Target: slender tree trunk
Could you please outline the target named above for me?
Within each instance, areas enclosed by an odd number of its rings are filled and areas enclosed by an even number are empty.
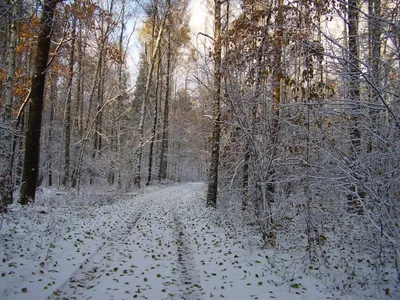
[[[157,74],[159,85],[157,100],[159,111],[158,116],[159,114],[159,119],[157,123],[156,131],[156,135],[155,139],[159,142],[157,143],[158,147],[156,147],[156,152],[154,156],[157,160],[158,161],[153,164],[157,166],[158,166],[157,175],[157,180],[160,167],[160,163],[161,157],[160,158],[161,147],[162,133],[163,123],[161,118],[162,112],[161,113],[162,108],[163,94],[163,89],[165,82],[165,78],[162,74],[163,72],[163,68],[162,51],[161,53],[159,64],[160,64],[159,74]]]
[[[126,3],[125,0],[122,0],[121,17],[121,30],[119,38],[119,49],[120,55],[119,70],[118,79],[119,95],[117,103],[116,128],[116,143],[115,147],[117,158],[117,162],[113,163],[112,170],[114,181],[117,176],[117,185],[119,189],[121,186],[121,136],[120,132],[121,130],[120,119],[119,114],[121,110],[121,105],[125,98],[125,89],[126,87],[123,74],[125,60],[124,47],[123,42],[125,30],[125,7]]]
[[[53,17],[56,6],[59,0],[44,0],[43,8],[40,20],[40,29],[36,51],[35,63],[31,86],[31,93],[29,107],[27,129],[25,135],[26,136],[21,191],[20,190],[19,202],[24,205],[31,201],[35,200],[36,187],[39,171],[40,143],[42,114],[44,98],[44,88],[47,65],[51,41],[51,33],[53,26]]]
[[[98,116],[96,120],[96,127],[95,134],[97,138],[97,155],[99,158],[102,156],[103,142],[103,131],[105,131],[103,128],[103,114],[104,116],[103,110],[104,106],[105,84],[106,58],[106,51],[103,51],[107,48],[105,47],[108,43],[108,37],[111,32],[111,28],[108,22],[106,28],[104,35],[103,44],[103,49],[102,54],[100,76],[99,80],[98,93],[99,106],[98,107]],[[113,13],[114,0],[111,0],[109,11]]]
[[[13,6],[13,12],[11,21],[10,34],[9,46],[8,53],[8,68],[7,72],[6,93],[6,98],[4,106],[4,112],[3,116],[6,123],[5,125],[10,128],[10,133],[9,137],[11,138],[11,126],[12,128],[11,119],[12,121],[11,111],[13,99],[13,90],[14,78],[16,55],[17,34],[16,29],[17,7],[17,2]],[[9,139],[9,144],[11,144],[11,139]]]
[[[48,135],[46,147],[46,154],[47,158],[46,159],[47,181],[48,186],[52,186],[53,184],[52,160],[52,154],[51,147],[53,139],[53,128],[55,104],[56,95],[56,91],[58,76],[54,74],[50,74],[50,98],[51,96],[50,107],[49,122],[48,131]]]
[[[25,130],[25,113],[22,113],[20,125],[16,127],[15,131],[19,133],[19,136],[14,139],[13,148],[13,166],[15,163],[14,176],[14,181],[16,186],[20,186],[21,184],[22,179],[23,161],[23,156],[24,138],[23,134]],[[19,153],[18,157],[15,153]],[[19,149],[16,151],[17,147]]]
[[[281,87],[283,75],[282,62],[282,52],[284,37],[284,32],[283,28],[284,24],[284,11],[283,0],[278,0],[278,10],[276,20],[276,31],[274,39],[274,62],[275,64],[273,78],[273,111],[271,129],[271,147],[273,150],[270,157],[270,162],[265,175],[267,179],[267,183],[266,187],[267,191],[267,201],[268,206],[273,200],[275,189],[275,185],[273,177],[274,177],[275,171],[272,166],[272,161],[274,158],[276,152],[278,140],[279,124],[279,120],[281,97]],[[264,211],[266,208],[264,206]]]
[[[243,173],[242,192],[243,196],[242,201],[242,210],[245,210],[248,205],[249,199],[249,172],[250,152],[250,146],[248,142],[246,142],[246,146],[245,151],[243,163]]]
[[[1,147],[5,154],[0,156],[0,206],[6,206],[12,203],[13,199],[13,195],[12,191],[13,187],[12,179],[13,145],[13,128],[11,111],[13,99],[13,92],[15,68],[16,46],[17,41],[16,24],[16,20],[18,9],[17,3],[13,3],[13,12],[11,18],[9,45],[8,54],[8,64],[6,88],[6,95],[3,114],[2,118],[4,123],[4,128],[0,130],[1,143],[2,143]]]
[[[76,28],[75,30],[76,25],[76,21],[75,17],[71,17],[73,18],[72,23],[72,27],[70,47],[69,68],[67,91],[67,97],[66,101],[64,131],[65,136],[64,145],[64,170],[63,185],[65,186],[69,185],[70,179],[70,151],[71,129],[71,115],[72,93],[72,89],[74,74],[74,64],[75,60],[74,59],[75,52]]]
[[[83,39],[82,28],[82,23],[78,19],[78,23],[77,27],[78,31],[76,43],[77,45],[77,69],[76,84],[75,109],[75,123],[73,127],[76,131],[76,134],[79,140],[83,140],[84,128],[84,123],[83,119],[84,113],[84,82],[85,82],[83,74],[83,64],[85,52],[85,44]],[[81,163],[78,158],[78,162],[73,171],[70,177],[70,183],[72,187],[76,187],[78,180],[78,172],[80,172],[80,168],[79,164]],[[75,151],[79,153],[79,145],[77,142],[75,146]],[[83,147],[84,141],[82,141],[81,147]],[[89,113],[88,116],[89,119]]]
[[[354,155],[360,151],[360,139],[361,137],[359,127],[359,120],[358,116],[359,112],[359,107],[357,103],[360,101],[360,70],[358,42],[358,31],[359,13],[358,0],[348,0],[348,30],[349,64],[349,75],[350,79],[349,86],[349,94],[350,100],[354,102],[355,108],[352,114],[351,121],[350,135],[351,141],[353,148]]]
[[[369,17],[368,21],[369,33],[369,53],[371,82],[374,86],[370,88],[370,103],[376,104],[380,102],[379,96],[379,92],[381,84],[381,74],[380,70],[381,52],[381,37],[382,31],[380,22],[381,22],[381,0],[368,0],[368,13]],[[374,136],[377,132],[376,128],[379,111],[375,109],[371,108],[370,110],[370,114],[372,122],[371,127],[371,136],[368,147],[368,151],[371,152],[376,144]]]
[[[382,32],[381,19],[381,0],[369,0],[369,33],[370,53],[370,57],[371,71],[372,81],[379,91],[380,77],[380,72],[381,48],[381,36]],[[376,89],[372,89],[372,100],[377,101]]]
[[[160,161],[160,167],[158,177],[159,180],[166,180],[167,175],[168,159],[168,154],[169,132],[169,106],[171,90],[170,89],[171,81],[170,83],[171,73],[171,61],[172,57],[171,40],[171,20],[168,20],[167,33],[167,54],[166,85],[164,104],[163,125],[161,146]]]
[[[218,185],[219,151],[220,153],[220,134],[221,130],[220,126],[221,114],[221,83],[222,79],[221,66],[221,59],[222,55],[221,50],[221,12],[222,0],[214,0],[214,80],[213,103],[213,113],[212,117],[213,125],[212,143],[211,156],[211,163],[209,172],[208,183],[207,201],[206,206],[209,207],[216,207],[217,203]]]
[[[103,53],[101,56],[101,63],[99,75],[99,79],[97,91],[98,106],[97,111],[97,115],[94,134],[95,134],[94,141],[94,147],[93,158],[97,157],[101,157],[102,143],[103,112],[101,108],[103,107],[104,99],[104,76],[105,58]]]
[[[152,134],[150,142],[148,170],[148,176],[146,186],[150,185],[152,178],[152,170],[154,154],[153,155],[154,150],[154,146],[155,140],[157,134],[158,116],[158,93],[160,84],[161,64],[160,65],[161,59],[161,52],[159,47],[159,50],[157,62],[157,76],[155,92],[154,109],[154,114],[153,125]]]
[[[278,123],[279,111],[279,107],[281,100],[281,83],[283,75],[282,64],[282,57],[283,35],[284,16],[283,11],[283,0],[278,0],[278,10],[276,20],[276,31],[274,39],[274,62],[273,87],[273,108],[274,116],[272,122],[272,143],[275,144],[277,139]]]
[[[121,172],[122,164],[121,157],[122,159],[121,151],[122,153],[121,144],[121,125],[119,121],[117,124],[117,145],[118,157],[118,161],[117,168],[118,166],[117,175],[117,185],[118,189],[122,188],[122,177]]]
[[[97,86],[97,98],[96,96],[98,102],[97,107],[97,116],[95,122],[95,126],[93,142],[92,158],[100,157],[101,141],[102,114],[101,108],[103,103],[103,83],[104,78],[103,74],[104,70],[104,55],[105,55],[104,51],[106,42],[106,38],[102,38],[103,44],[99,59],[99,68]]]
[[[76,91],[75,114],[76,114],[75,119],[76,121],[74,127],[77,131],[77,136],[81,139],[83,135],[83,92],[84,94],[83,85],[84,81],[83,70],[83,65],[84,49],[83,45],[82,26],[81,22],[79,20],[78,27],[77,52],[77,74],[76,83],[77,87]]]
[[[149,151],[148,172],[148,176],[146,185],[149,186],[152,178],[152,174],[154,145],[157,128],[158,120],[158,92],[160,84],[160,72],[161,68],[160,64],[161,60],[161,47],[159,47],[157,57],[157,70],[156,87],[155,92],[154,109],[154,113],[153,126],[152,135],[150,141]],[[153,24],[152,29],[152,41],[156,40],[155,39],[155,31],[157,22],[158,12],[158,1],[156,0],[154,3],[152,23]]]

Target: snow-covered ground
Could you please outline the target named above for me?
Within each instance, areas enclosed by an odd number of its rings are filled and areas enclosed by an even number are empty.
[[[278,257],[274,250],[261,248],[248,237],[240,233],[240,219],[236,227],[231,226],[218,213],[204,207],[205,185],[200,183],[149,187],[136,194],[88,193],[75,198],[71,195],[57,195],[55,191],[43,190],[37,202],[26,207],[12,206],[7,214],[2,215],[0,234],[0,299],[218,299],[361,299],[359,294],[340,294],[315,276],[292,256],[285,253]]]

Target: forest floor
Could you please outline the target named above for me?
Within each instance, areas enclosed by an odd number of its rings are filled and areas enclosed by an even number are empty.
[[[276,251],[260,248],[251,237],[245,238],[238,232],[240,227],[232,227],[218,213],[204,207],[205,185],[200,183],[148,187],[137,193],[122,195],[115,193],[90,193],[79,195],[79,199],[69,194],[58,194],[50,190],[42,190],[39,199],[35,204],[24,207],[13,205],[7,214],[2,215],[0,234],[0,299],[197,299],[362,299],[355,294],[344,295],[330,288],[315,276],[304,273],[301,263],[294,263],[295,258],[277,259]]]

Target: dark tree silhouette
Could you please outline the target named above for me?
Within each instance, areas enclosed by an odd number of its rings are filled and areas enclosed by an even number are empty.
[[[44,87],[50,47],[51,41],[51,33],[54,23],[53,17],[56,6],[59,0],[45,0],[43,4],[43,8],[40,19],[41,30],[39,32],[34,65],[34,71],[31,84],[31,90],[29,106],[27,129],[25,133],[25,145],[23,171],[21,189],[19,198],[19,202],[24,205],[30,201],[34,201],[39,169],[40,147],[41,126],[44,97]]]

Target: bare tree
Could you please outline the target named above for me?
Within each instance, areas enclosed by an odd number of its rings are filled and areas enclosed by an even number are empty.
[[[166,36],[167,40],[166,58],[167,62],[166,71],[166,85],[164,103],[163,125],[161,146],[160,161],[160,165],[158,177],[159,180],[165,180],[167,176],[168,156],[169,130],[169,105],[171,93],[171,72],[172,48],[171,43],[172,19],[171,21],[172,15],[170,15],[167,20],[166,28],[167,32]],[[171,4],[171,0],[167,0],[167,4],[168,8]]]
[[[44,98],[44,88],[46,73],[48,66],[48,60],[51,41],[51,34],[53,26],[53,18],[56,7],[59,0],[44,0],[40,21],[40,31],[38,37],[33,77],[32,78],[27,129],[25,135],[26,140],[25,145],[23,171],[21,188],[19,198],[20,204],[26,204],[35,199],[36,188],[39,170],[40,144],[42,114]]]
[[[355,102],[355,109],[352,118],[352,122],[350,131],[351,135],[351,140],[353,148],[354,153],[357,153],[360,149],[360,143],[361,135],[359,129],[359,116],[356,115],[359,113],[359,107],[357,103],[360,101],[360,73],[359,50],[359,39],[358,35],[359,17],[359,8],[357,0],[348,0],[347,7],[347,14],[348,18],[347,22],[348,26],[348,51],[349,59],[348,57],[349,73],[349,96],[351,100]]]
[[[64,186],[69,185],[70,181],[70,161],[71,127],[72,124],[71,119],[72,93],[74,75],[75,53],[76,29],[76,18],[72,15],[72,24],[70,44],[69,55],[69,63],[67,91],[67,97],[65,105],[65,110],[64,133],[65,137],[64,144],[64,169],[63,184]]]
[[[12,148],[13,140],[13,128],[11,110],[12,109],[13,97],[14,75],[15,71],[16,49],[17,42],[16,21],[18,10],[18,2],[11,2],[12,7],[12,11],[8,52],[8,64],[6,88],[6,98],[1,118],[3,128],[0,128],[0,136],[2,141],[0,146],[2,154],[0,157],[0,206],[5,206],[12,203],[13,199],[12,190],[13,186],[12,179],[12,168],[13,146]]]
[[[221,12],[222,0],[214,0],[214,69],[213,112],[212,117],[213,127],[211,157],[211,162],[208,181],[207,204],[208,207],[216,207],[217,203],[218,189],[218,179],[219,157],[220,152],[221,118],[221,89],[222,73],[221,69],[222,49],[222,39]]]

